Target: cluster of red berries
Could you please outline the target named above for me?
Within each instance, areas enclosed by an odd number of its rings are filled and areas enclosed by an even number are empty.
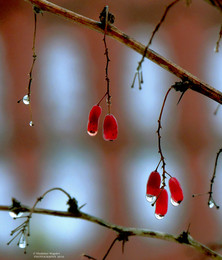
[[[168,208],[168,195],[167,191],[164,187],[160,187],[161,183],[161,177],[158,171],[153,171],[150,175],[147,182],[146,194],[146,198],[148,202],[152,202],[156,205],[155,211],[155,215],[157,219],[161,219],[166,215]],[[175,206],[177,206],[182,202],[183,198],[183,191],[179,182],[175,177],[170,177],[169,182],[169,188],[171,195],[171,203]]]
[[[111,114],[107,114],[105,117],[103,124],[103,138],[107,141],[112,141],[116,139],[118,134],[118,126],[116,118]],[[94,136],[97,134],[98,130],[99,120],[102,110],[101,106],[99,105],[94,105],[90,111],[89,115],[87,131],[90,136]]]

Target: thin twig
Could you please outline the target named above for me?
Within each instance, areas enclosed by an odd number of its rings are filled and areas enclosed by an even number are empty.
[[[146,57],[164,69],[178,77],[183,80],[185,78],[191,82],[192,84],[190,88],[194,91],[198,92],[219,103],[222,104],[222,93],[199,79],[195,76],[190,73],[174,63],[168,60],[159,54],[149,48],[146,53]],[[43,11],[49,12],[56,15],[78,24],[82,25],[88,28],[104,34],[104,30],[101,26],[101,23],[88,18],[61,7],[50,2],[45,0],[25,0],[28,2],[38,7]],[[144,54],[145,46],[118,29],[114,25],[109,25],[107,32],[107,35],[142,55]]]
[[[44,194],[43,192],[43,195],[36,199],[36,200],[34,204],[30,210],[29,208],[29,215],[25,217],[26,219],[23,223],[14,229],[11,233],[11,235],[13,235],[17,232],[18,232],[7,244],[9,245],[18,235],[19,234],[24,235],[25,237],[26,242],[26,246],[24,248],[24,252],[26,255],[26,248],[28,245],[27,240],[27,236],[30,236],[30,222],[32,215],[35,210],[36,205],[50,192],[56,190],[58,190],[64,193],[69,198],[69,202],[72,199],[70,195],[64,189],[57,187],[47,190]],[[11,209],[13,207],[10,207],[10,211]],[[25,208],[28,210],[28,208],[24,207]],[[18,219],[17,217],[16,219]]]
[[[107,251],[102,260],[105,260],[108,255],[110,252],[115,243],[118,239],[118,237],[116,237],[111,244]]]
[[[209,193],[208,206],[211,207],[215,205],[218,210],[219,208],[220,207],[216,204],[214,199],[213,198],[213,188],[214,180],[216,176],[216,170],[219,156],[222,151],[222,147],[221,150],[220,148],[216,156],[214,168],[213,174],[210,182],[210,189]]]
[[[171,2],[166,8],[163,15],[162,16],[159,22],[156,26],[154,30],[146,47],[145,48],[143,55],[141,59],[138,63],[137,72],[134,74],[138,76],[139,79],[139,72],[142,68],[141,69],[142,65],[142,64],[146,56],[147,51],[150,46],[152,43],[152,41],[155,35],[159,29],[161,25],[164,21],[169,11],[174,5],[180,1],[181,0],[176,0],[172,2]]]
[[[218,39],[216,43],[215,52],[219,52],[219,46],[222,36],[222,25],[221,25],[219,33],[219,35]]]
[[[168,90],[164,98],[164,99],[161,109],[160,114],[158,120],[158,127],[157,131],[158,139],[158,151],[160,155],[161,158],[160,159],[162,162],[162,168],[163,170],[162,179],[163,189],[165,185],[166,174],[165,165],[166,165],[162,150],[161,143],[161,138],[160,131],[162,127],[161,122],[163,111],[168,95],[174,86],[171,86]]]
[[[108,114],[110,114],[111,97],[110,92],[110,81],[108,73],[109,67],[109,62],[110,62],[108,49],[106,41],[106,37],[108,25],[108,17],[109,11],[108,6],[104,7],[106,8],[105,14],[106,12],[105,19],[105,25],[103,41],[104,43],[105,51],[104,55],[106,56],[106,60],[105,75],[105,79],[107,83],[107,89],[106,93],[107,97],[108,110]]]
[[[33,77],[32,76],[34,67],[37,57],[35,47],[36,41],[37,23],[37,14],[39,10],[38,8],[34,8],[33,12],[34,14],[34,25],[33,40],[32,51],[33,53],[32,58],[33,58],[30,70],[28,76],[29,74],[29,80],[27,90],[27,95],[29,103],[30,117],[30,121],[29,125],[31,126],[35,126],[34,125],[32,117],[31,96],[31,89]],[[19,103],[24,99],[22,97],[21,99],[16,102]]]

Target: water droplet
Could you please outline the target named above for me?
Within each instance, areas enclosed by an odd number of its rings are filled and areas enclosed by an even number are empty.
[[[97,131],[87,131],[87,132],[90,136],[94,136],[99,132]]]
[[[24,233],[23,233],[20,238],[19,243],[19,247],[21,248],[25,248],[26,246],[26,239]]]
[[[174,201],[171,197],[171,203],[173,206],[177,206],[181,203],[179,202]]]
[[[146,200],[151,203],[154,202],[155,198],[155,196],[146,194]]]
[[[29,123],[30,127],[33,127],[34,125],[33,121],[30,121]]]
[[[15,212],[11,211],[10,210],[9,215],[13,218],[18,218],[22,216],[24,214],[21,212],[20,211],[17,215]]]
[[[159,220],[164,218],[164,215],[156,214],[155,213],[155,217]]]
[[[213,200],[211,198],[208,203],[208,207],[211,208],[213,208],[215,205]]]
[[[214,52],[217,53],[218,53],[218,49],[216,45],[214,48]]]
[[[28,95],[25,95],[22,100],[24,101],[22,102],[26,105],[29,105],[30,103],[30,99]]]

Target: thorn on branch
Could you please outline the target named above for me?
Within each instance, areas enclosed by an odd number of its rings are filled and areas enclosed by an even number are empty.
[[[68,212],[69,212],[75,215],[75,216],[79,216],[80,214],[80,213],[77,200],[74,198],[70,198],[67,203],[68,206],[69,204]],[[80,208],[84,206],[84,205],[80,207]]]
[[[178,237],[176,240],[180,243],[183,244],[190,244],[189,239],[189,232],[187,231],[183,231]]]
[[[107,10],[106,12],[107,6],[105,6],[100,14],[99,18],[101,22],[102,28],[105,29],[106,25],[106,20],[109,24],[113,24],[115,20],[115,17],[112,13],[108,12],[108,18],[106,18]]]
[[[35,6],[33,6],[33,9],[36,14],[42,13],[42,11],[39,7]]]
[[[189,80],[185,79],[179,82],[174,82],[176,83],[172,86],[175,90],[176,91],[182,92],[182,93],[177,103],[177,105],[178,105],[186,91],[189,89],[192,83]]]
[[[21,213],[26,212],[28,212],[28,209],[26,207],[22,206],[20,202],[14,198],[12,198],[12,204],[9,209],[11,214],[10,215],[14,217],[15,219],[15,217],[19,217]]]
[[[130,240],[129,239],[130,233],[128,232],[121,232],[120,234],[119,232],[118,239],[120,241],[122,241],[122,253],[124,253],[124,247],[126,242]]]

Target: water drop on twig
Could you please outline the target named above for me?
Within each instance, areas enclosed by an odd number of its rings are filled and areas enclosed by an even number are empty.
[[[30,99],[28,95],[25,95],[22,100],[25,105],[29,105],[30,103]]]

